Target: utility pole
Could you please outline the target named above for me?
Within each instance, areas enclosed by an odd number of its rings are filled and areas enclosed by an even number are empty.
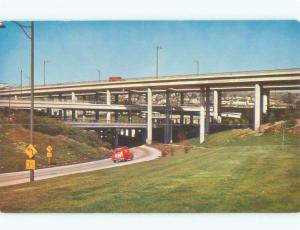
[[[281,146],[282,150],[284,150],[285,140],[285,123],[283,123],[282,126],[282,148]]]
[[[196,73],[198,76],[199,72],[199,60],[195,59],[194,58],[194,62],[196,63]]]
[[[23,80],[23,71],[21,68],[20,75],[20,86],[21,92],[21,96],[22,98],[22,94]]]
[[[31,101],[30,112],[30,143],[32,146],[33,142],[33,136],[34,126],[33,122],[34,122],[33,118],[34,114],[34,22],[32,21],[31,20],[30,25],[25,25],[15,21],[11,21],[14,23],[19,27],[30,41],[31,43],[31,53],[30,64],[31,68],[30,89],[30,97]],[[34,169],[30,169],[30,181],[34,181]],[[5,27],[4,23],[0,22],[0,29],[5,28]],[[30,33],[26,30],[26,29],[30,29]],[[34,158],[35,157],[32,157],[32,161]]]
[[[173,142],[173,129],[172,114],[172,106],[170,102],[170,118],[171,116],[170,123],[170,144],[174,143]]]
[[[100,77],[101,73],[100,69],[96,69],[96,70],[98,73],[98,81],[100,81]]]
[[[163,49],[162,48],[161,46],[156,46],[156,78],[158,78],[159,64],[159,50]]]
[[[31,34],[30,39],[31,37],[31,88],[30,95],[31,99],[30,118],[30,143],[33,144],[33,140],[34,124],[34,118],[33,120],[34,114],[34,23],[32,20],[31,24],[30,29],[31,27]],[[30,171],[30,180],[31,182],[34,181],[34,171],[32,168]]]

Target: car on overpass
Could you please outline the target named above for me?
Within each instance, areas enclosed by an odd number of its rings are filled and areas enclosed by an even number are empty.
[[[113,153],[112,154],[112,159],[114,163],[123,161],[133,160],[134,156],[133,154],[128,147],[124,146],[119,148],[114,149]]]

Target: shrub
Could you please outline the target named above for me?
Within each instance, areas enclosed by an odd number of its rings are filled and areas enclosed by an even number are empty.
[[[191,147],[190,146],[188,141],[187,140],[186,133],[184,131],[180,131],[178,135],[178,138],[185,154],[187,154],[189,151]]]
[[[171,156],[173,156],[175,151],[175,148],[173,146],[169,145],[163,145],[159,146],[160,151],[161,149],[162,157],[166,157],[167,155],[171,154]]]
[[[63,123],[50,118],[44,117],[37,117],[39,116],[35,117],[34,118],[35,125],[34,126],[35,130],[46,134],[54,136],[57,135],[63,135],[64,133],[64,125]]]
[[[70,126],[66,125],[61,121],[43,116],[34,116],[34,130],[42,133],[54,136],[57,135],[64,135],[75,140],[79,142],[84,143],[93,147],[98,147],[102,146],[107,148],[111,148],[111,145],[102,141],[95,132],[86,132],[82,130],[74,128]],[[29,112],[20,111],[16,113],[16,123],[21,124],[24,128],[29,128]]]
[[[248,117],[244,114],[243,113],[241,119],[240,124],[241,124],[243,128],[247,128],[249,125],[249,121]]]

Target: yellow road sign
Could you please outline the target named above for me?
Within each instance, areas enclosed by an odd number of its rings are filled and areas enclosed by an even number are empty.
[[[37,152],[37,151],[33,145],[31,144],[29,144],[25,149],[24,151],[27,156],[31,159]]]
[[[47,157],[50,158],[51,158],[53,154],[52,153],[53,149],[51,145],[48,145],[46,149],[47,153]]]
[[[47,156],[48,158],[52,158],[53,155],[52,152],[47,152]]]
[[[31,170],[35,170],[35,165],[36,167],[35,160],[26,160],[26,169]]]
[[[49,152],[52,152],[53,150],[52,146],[50,145],[48,145],[46,149],[48,153]]]

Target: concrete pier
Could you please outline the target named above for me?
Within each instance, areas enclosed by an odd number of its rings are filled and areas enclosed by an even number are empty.
[[[184,94],[182,91],[180,94],[180,105],[184,105]]]
[[[106,103],[107,105],[111,105],[111,94],[110,90],[107,90],[106,93]],[[109,123],[111,122],[111,112],[108,111],[107,114],[107,120],[106,118],[108,124]]]
[[[205,108],[204,91],[205,93],[204,87],[201,87],[200,98],[200,119],[199,134],[199,138],[200,144],[204,142],[205,138]]]
[[[77,95],[76,97],[75,92],[72,92],[71,94],[71,98],[72,102],[76,102],[77,100]]]
[[[213,116],[214,122],[218,122],[218,117],[220,113],[221,99],[221,92],[217,90],[214,90],[213,93]]]
[[[205,118],[205,134],[207,135],[209,132],[210,115],[210,87],[206,87],[205,94],[205,103],[206,107],[205,112],[206,110],[205,115],[206,113]]]
[[[100,118],[99,114],[99,110],[96,110],[95,113],[95,120],[98,121],[99,121],[99,116]]]
[[[258,131],[261,124],[261,120],[262,104],[262,86],[259,84],[255,84],[255,98],[254,115],[254,130],[257,131]]]
[[[265,90],[264,88],[263,93],[263,97],[262,102],[263,100],[263,107],[262,105],[263,109],[263,114],[268,114],[269,109],[270,105],[270,92],[269,90]]]
[[[67,110],[65,108],[63,111],[63,119],[66,120],[67,120]]]
[[[152,92],[151,88],[148,88],[147,91],[147,138],[146,143],[148,144],[152,144]]]

